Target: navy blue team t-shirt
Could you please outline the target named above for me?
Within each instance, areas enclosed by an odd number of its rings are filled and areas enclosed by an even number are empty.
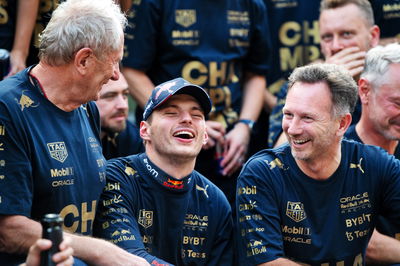
[[[393,237],[399,240],[400,240],[400,230],[394,225],[392,225],[390,221],[381,216],[379,216],[377,223],[376,228],[380,233]],[[348,129],[345,134],[346,139],[350,139],[363,143],[356,131],[356,129],[355,125],[351,125]],[[395,158],[400,159],[400,146],[397,146],[394,153]]]
[[[392,222],[396,227],[400,229],[400,162],[378,147],[365,145],[353,141],[343,140],[341,161],[338,169],[327,180],[315,180],[305,175],[297,165],[290,151],[290,146],[285,145],[273,150],[265,150],[253,156],[245,166],[238,180],[237,201],[237,218],[239,234],[239,251],[242,265],[254,265],[284,257],[295,261],[312,265],[363,265],[367,245],[376,223],[378,215],[382,215]]]
[[[106,167],[106,162],[103,156],[99,136],[100,123],[98,110],[94,102],[90,102],[70,112],[65,112],[46,99],[34,78],[29,75],[30,68],[0,82],[0,215],[22,215],[38,221],[47,213],[59,213],[64,219],[63,230],[70,232],[91,235],[98,200],[105,183]],[[9,265],[20,263],[23,257],[10,256],[4,253],[0,253],[0,261]]]
[[[2,0],[0,3],[0,48],[5,49],[11,51],[14,39],[14,34],[16,26],[16,17],[17,1],[13,0]]]
[[[269,68],[270,39],[265,6],[261,0],[230,0],[216,1],[212,0],[200,1],[177,0],[173,1],[165,0],[150,0],[146,1],[134,1],[129,19],[131,27],[127,28],[125,36],[125,50],[123,62],[124,66],[145,71],[155,85],[180,76],[192,83],[201,86],[206,89],[210,96],[213,104],[213,109],[210,114],[210,120],[219,121],[229,128],[237,121],[243,97],[244,70],[264,76]]]
[[[175,179],[156,166],[143,152],[142,154],[110,160],[107,167],[107,183],[102,195],[94,230],[95,235],[107,239],[133,254],[143,257],[150,263],[157,265],[165,264],[182,265],[232,265],[233,251],[233,224],[230,206],[223,193],[212,183],[199,173],[195,171],[182,179]]]

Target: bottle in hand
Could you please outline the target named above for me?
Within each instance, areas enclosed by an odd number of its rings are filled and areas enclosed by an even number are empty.
[[[41,266],[49,266],[56,265],[52,260],[52,256],[59,251],[59,246],[63,239],[63,233],[62,229],[63,219],[57,214],[46,214],[41,221],[43,229],[42,238],[52,240],[52,245],[50,249],[42,252],[41,255]]]

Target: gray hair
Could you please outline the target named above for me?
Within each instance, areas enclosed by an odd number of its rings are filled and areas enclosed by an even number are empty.
[[[367,79],[373,86],[371,87],[375,88],[379,87],[385,80],[385,75],[387,72],[390,64],[400,64],[400,44],[396,43],[392,43],[385,46],[378,46],[373,48],[369,50],[366,56],[364,69],[360,77]]]
[[[323,82],[327,84],[330,90],[332,103],[332,116],[337,117],[353,112],[358,98],[358,88],[356,83],[349,72],[341,66],[333,64],[313,64],[307,66],[299,67],[295,69],[289,78],[288,91],[291,89],[296,82],[310,83],[312,84],[320,82]]]
[[[113,51],[117,51],[121,46],[123,42],[123,32],[127,24],[127,20],[124,14],[121,12],[120,7],[111,0],[67,0],[59,5],[54,11],[50,20],[45,29],[39,37],[40,42],[39,47],[39,58],[50,65],[57,66],[69,63],[73,58],[75,53],[80,49],[87,47],[93,49],[95,55],[101,58],[103,55]]]
[[[374,17],[372,7],[369,1],[367,0],[322,0],[320,4],[320,13],[325,10],[337,8],[345,6],[351,4],[353,4],[358,7],[367,23],[367,26],[370,27],[374,26],[375,22],[374,21]]]

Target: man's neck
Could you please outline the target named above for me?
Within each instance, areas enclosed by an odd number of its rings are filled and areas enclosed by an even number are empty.
[[[356,125],[355,129],[357,134],[363,143],[378,146],[384,149],[390,154],[394,154],[398,144],[398,140],[391,140],[386,138],[377,131],[375,129],[370,123],[366,123],[365,120],[361,119]]]
[[[150,150],[146,149],[146,154],[151,161],[158,167],[165,172],[171,176],[177,179],[181,179],[189,175],[194,169],[195,163],[195,159],[184,159],[171,156],[161,156],[155,152]]]
[[[40,88],[47,99],[55,105],[62,110],[67,112],[71,111],[80,107],[82,103],[76,100],[71,97],[71,93],[73,90],[73,83],[72,78],[69,74],[68,66],[64,65],[65,66],[54,67],[56,66],[50,66],[41,62],[33,68],[30,73],[33,77],[37,79],[41,87]]]
[[[295,159],[296,163],[303,173],[313,179],[318,180],[325,180],[332,176],[334,172],[338,169],[341,161],[341,146],[340,144],[336,151],[332,152],[326,151],[325,156],[320,156],[314,159],[306,160]]]

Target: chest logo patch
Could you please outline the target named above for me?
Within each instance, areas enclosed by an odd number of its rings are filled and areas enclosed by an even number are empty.
[[[204,188],[199,186],[196,184],[196,189],[199,191],[203,191],[203,192],[208,199],[207,189],[209,185],[206,185]]]
[[[147,211],[144,209],[143,209],[139,211],[139,214],[138,223],[145,228],[147,228],[153,225],[153,211]]]
[[[66,146],[64,142],[54,142],[50,143],[47,143],[48,150],[50,154],[51,158],[52,158],[62,163],[63,163],[68,156],[68,154]]]
[[[265,160],[264,160],[265,162],[271,170],[275,168],[278,168],[283,170],[287,170],[288,168],[289,167],[285,167],[285,166],[281,161],[280,159],[276,158],[275,159],[271,161]]]
[[[180,10],[176,10],[175,13],[175,22],[180,25],[187,28],[195,23],[196,23],[197,18],[196,15],[196,10],[190,9],[184,9]]]
[[[286,215],[294,221],[297,222],[299,222],[307,218],[304,208],[304,207],[303,203],[299,202],[292,202],[288,201],[287,204]]]
[[[364,174],[364,171],[361,164],[363,158],[360,158],[359,162],[358,164],[352,163],[350,163],[350,168],[354,168],[358,169],[357,168]]]
[[[15,98],[16,101],[21,108],[21,111],[24,111],[25,108],[34,107],[40,106],[38,102],[35,106],[34,103],[34,101],[29,97],[24,94],[23,95],[24,91],[22,91],[21,97],[19,101]]]
[[[137,171],[132,168],[128,166],[126,166],[125,170],[124,170],[127,175],[130,176],[134,176],[134,175]]]

